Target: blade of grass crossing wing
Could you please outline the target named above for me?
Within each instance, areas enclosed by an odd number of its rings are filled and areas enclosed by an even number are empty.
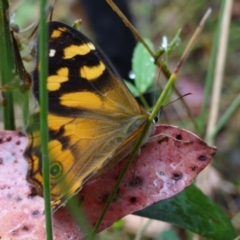
[[[46,84],[46,80],[48,75],[47,69],[47,60],[46,62],[47,56],[47,30],[48,32],[46,21],[47,17],[46,12],[46,8],[47,4],[46,0],[41,0],[40,5],[40,23],[39,28],[40,26],[39,55],[39,61],[41,68],[39,73],[40,85],[40,110],[41,108],[40,115],[40,132],[42,148],[42,167],[44,183],[44,202],[45,206],[46,224],[46,232],[47,240],[53,240],[52,231],[52,221],[51,206],[50,183],[50,170],[48,158],[48,126],[47,122],[48,102],[48,97]]]

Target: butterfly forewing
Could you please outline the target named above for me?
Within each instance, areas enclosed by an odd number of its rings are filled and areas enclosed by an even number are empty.
[[[82,188],[86,181],[92,178],[100,172],[104,172],[104,167],[112,161],[116,162],[129,153],[133,144],[141,132],[149,116],[141,108],[104,55],[88,38],[76,30],[62,23],[56,22],[49,22],[48,72],[47,85],[49,100],[48,120],[49,132],[49,141],[48,145],[51,174],[51,194],[53,207],[57,207]],[[39,133],[39,109],[31,117],[27,131],[30,141],[25,154],[29,163],[28,180],[38,188],[41,195],[42,193],[41,144]],[[39,87],[38,76],[40,67],[38,63],[33,75],[33,92],[37,99],[39,98]],[[125,153],[122,157],[114,158],[116,153]]]
[[[56,22],[50,22],[49,25],[49,76],[47,81],[47,85],[49,92],[49,99],[55,99],[53,104],[49,104],[49,111],[53,113],[66,115],[66,111],[69,115],[79,116],[79,112],[83,114],[83,111],[89,111],[100,110],[109,115],[111,111],[118,114],[125,111],[129,114],[138,114],[142,112],[138,104],[123,82],[118,76],[109,62],[99,49],[85,36],[76,30],[62,23]],[[39,89],[38,78],[38,68],[34,73],[34,92],[38,98]]]

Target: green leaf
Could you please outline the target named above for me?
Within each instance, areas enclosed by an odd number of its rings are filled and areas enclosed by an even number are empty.
[[[191,185],[183,191],[172,198],[162,201],[143,210],[135,213],[137,215],[159,220],[175,224],[185,229],[192,231],[210,239],[222,240],[226,240],[233,239],[237,236],[235,229],[232,225],[230,220],[222,210],[209,198],[205,195],[195,186]]]
[[[138,43],[135,49],[134,50],[132,62],[133,72],[135,76],[134,82],[140,94],[141,94],[145,93],[148,88],[152,85],[154,80],[156,67],[154,64],[154,60],[153,58],[146,49],[141,43]],[[153,50],[154,50],[154,48],[153,44],[149,39],[145,39],[145,41],[149,47]]]
[[[135,97],[138,97],[140,95],[137,89],[133,84],[128,81],[124,80],[124,81],[128,88]]]

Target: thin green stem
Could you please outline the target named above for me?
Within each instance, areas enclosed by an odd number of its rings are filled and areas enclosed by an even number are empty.
[[[13,48],[10,31],[9,24],[9,5],[7,0],[4,0],[0,1],[0,44],[1,48],[0,61],[0,78],[2,81],[2,85],[6,85],[10,83],[13,78],[15,74],[14,67],[15,66],[14,59]],[[8,130],[13,130],[15,129],[14,104],[13,97],[13,93],[11,92],[2,92],[3,100],[2,104],[3,106],[3,114],[4,128]]]
[[[48,94],[46,86],[46,80],[48,75],[47,48],[47,33],[48,31],[46,21],[47,17],[46,12],[46,0],[41,0],[40,7],[40,22],[39,26],[40,30],[39,43],[39,64],[41,69],[39,73],[40,87],[40,128],[42,151],[42,165],[44,189],[44,202],[45,206],[46,228],[46,234],[47,240],[53,240],[52,233],[52,218],[51,205],[50,182],[50,169],[48,157],[48,124],[47,120],[48,108]]]

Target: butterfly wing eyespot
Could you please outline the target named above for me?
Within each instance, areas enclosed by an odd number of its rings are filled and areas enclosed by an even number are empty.
[[[105,172],[109,168],[131,152],[132,147],[140,135],[148,119],[148,115],[139,105],[102,52],[86,36],[74,29],[60,22],[49,22],[48,59],[48,66],[49,74],[47,80],[47,85],[49,101],[48,123],[49,129],[49,141],[48,145],[50,166],[51,172],[50,177],[52,206],[55,210],[79,191],[86,182]],[[27,131],[29,138],[29,143],[25,155],[29,161],[28,180],[42,193],[43,183],[41,166],[41,144],[39,136],[39,109],[31,117]],[[35,97],[39,101],[39,83],[38,78],[39,70],[37,66],[33,74],[33,90]]]
[[[62,165],[61,163],[57,161],[55,162],[53,161],[50,166],[50,174],[51,178],[59,178],[59,176],[61,176],[63,169]]]

